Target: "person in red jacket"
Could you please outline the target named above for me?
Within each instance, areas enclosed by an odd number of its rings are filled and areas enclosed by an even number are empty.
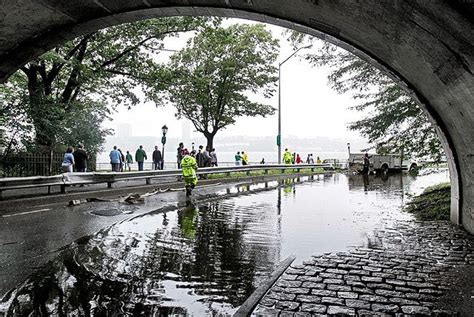
[[[302,161],[300,156],[298,153],[296,156],[296,164],[300,164],[304,161]]]

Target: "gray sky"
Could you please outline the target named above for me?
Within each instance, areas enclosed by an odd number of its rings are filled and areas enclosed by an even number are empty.
[[[328,69],[314,68],[296,55],[282,66],[282,133],[283,137],[290,135],[302,137],[309,137],[322,136],[338,138],[356,138],[361,136],[356,133],[347,129],[348,123],[360,118],[361,114],[347,109],[356,103],[347,95],[340,95],[327,86]],[[157,108],[153,103],[143,103],[129,110],[122,106],[114,116],[114,121],[106,123],[107,127],[116,128],[121,124],[132,124],[132,136],[144,136],[161,135],[161,128],[165,123],[169,128],[168,136],[181,138],[184,125],[190,124],[185,119],[177,120],[174,115],[175,111],[173,107],[169,106]],[[236,124],[218,133],[223,136],[276,136],[278,120],[276,115],[265,118],[239,118]],[[284,29],[273,25],[266,25],[275,37],[280,39],[280,63],[294,51],[282,35]],[[174,39],[168,39],[165,43],[165,47],[169,49],[179,49],[185,45],[188,36],[184,36]],[[277,108],[278,102],[278,96],[277,91],[272,99],[267,99],[257,96],[256,100],[264,102]],[[234,19],[225,23],[254,23],[254,22]],[[160,57],[164,59],[172,54],[163,51]],[[195,129],[191,126],[191,131]],[[195,136],[192,132],[191,137]]]

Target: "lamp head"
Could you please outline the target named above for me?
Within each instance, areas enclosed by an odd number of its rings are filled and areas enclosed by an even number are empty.
[[[168,128],[165,124],[162,128],[162,131],[163,135],[166,135],[168,131]]]

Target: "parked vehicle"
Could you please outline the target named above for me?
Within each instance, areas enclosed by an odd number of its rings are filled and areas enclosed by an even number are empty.
[[[393,172],[405,170],[413,171],[418,169],[418,164],[414,161],[402,160],[402,157],[399,155],[389,154],[387,155],[369,154],[369,159],[370,165],[369,170],[384,174],[389,172]],[[364,162],[364,157],[365,153],[349,153],[349,168],[352,169],[361,170]]]

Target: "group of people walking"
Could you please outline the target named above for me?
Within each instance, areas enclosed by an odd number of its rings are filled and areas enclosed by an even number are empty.
[[[64,173],[73,172],[73,171],[80,172],[86,172],[87,168],[87,162],[89,158],[88,154],[85,150],[82,144],[78,144],[76,148],[69,146],[66,150],[61,166]]]
[[[122,150],[114,146],[112,150],[109,155],[112,168],[112,171],[116,172],[131,171],[131,166],[134,162],[133,157],[128,150],[125,155]],[[163,156],[161,152],[158,148],[156,145],[152,155],[152,169],[157,170],[162,170],[164,165]],[[135,153],[135,161],[138,167],[138,171],[144,171],[144,163],[148,158],[145,150],[141,144]]]
[[[298,153],[292,153],[287,149],[285,149],[285,151],[283,155],[283,162],[286,164],[300,164],[304,163],[308,164],[312,164],[316,163],[317,164],[321,164],[322,162],[318,156],[315,162],[313,155],[312,153],[308,154],[308,155],[305,162],[303,162],[303,161]]]
[[[184,143],[180,142],[177,151],[177,161],[178,169],[181,168],[181,162],[184,157],[186,153],[194,157],[195,157],[198,167],[211,167],[218,166],[217,154],[215,149],[208,146],[204,147],[203,145],[199,145],[197,152],[193,147],[191,151],[184,147]]]
[[[235,164],[236,166],[247,165],[249,164],[249,160],[248,153],[243,151],[239,152],[238,151],[236,155],[235,156]]]

